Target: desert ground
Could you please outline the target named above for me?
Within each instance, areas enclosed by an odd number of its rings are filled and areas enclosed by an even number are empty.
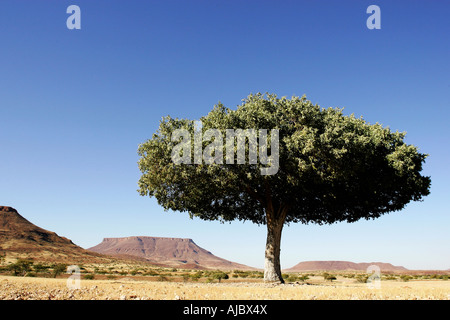
[[[87,280],[81,279],[77,288],[70,288],[67,277],[60,278],[23,277],[1,275],[0,280],[0,299],[5,300],[236,300],[336,300],[450,300],[450,281],[438,280],[421,280],[404,282],[398,281],[381,281],[380,288],[368,288],[367,283],[356,283],[350,279],[337,277],[336,281],[311,284],[300,282],[281,284],[272,284],[259,281],[232,279],[213,283],[173,281],[154,281],[134,279],[129,277],[99,280]]]

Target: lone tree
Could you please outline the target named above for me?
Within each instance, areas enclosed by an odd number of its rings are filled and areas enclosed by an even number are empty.
[[[279,98],[275,95],[258,93],[247,97],[234,111],[218,103],[208,115],[201,118],[201,127],[193,120],[166,117],[161,120],[159,128],[152,138],[139,146],[139,168],[142,173],[139,182],[139,191],[142,196],[155,197],[164,210],[187,211],[191,217],[220,221],[247,220],[267,226],[264,281],[283,282],[279,258],[281,235],[284,224],[293,222],[327,224],[343,221],[354,222],[360,219],[375,219],[386,213],[400,210],[411,201],[419,201],[429,193],[431,179],[420,175],[426,155],[418,152],[417,147],[404,143],[405,133],[393,132],[379,124],[370,124],[361,118],[345,116],[339,108],[323,108],[313,104],[305,97]],[[254,140],[251,134],[259,131],[259,148],[254,148]],[[240,149],[245,151],[245,159],[239,153]],[[235,136],[228,137],[231,128]],[[264,156],[271,152],[270,161]],[[263,172],[269,168],[273,169],[271,173]],[[260,162],[255,162],[255,156],[259,157]],[[237,164],[234,156],[237,152]]]

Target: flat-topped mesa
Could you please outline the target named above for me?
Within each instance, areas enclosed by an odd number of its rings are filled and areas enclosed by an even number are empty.
[[[358,270],[365,271],[368,267],[373,266],[379,267],[381,271],[403,271],[408,270],[402,266],[395,266],[389,263],[377,262],[366,262],[358,263],[347,261],[303,261],[292,267],[284,270],[286,272],[294,272],[311,271],[320,270],[325,271],[348,270]]]
[[[151,240],[163,240],[170,241],[189,242],[194,243],[194,241],[190,238],[182,238],[166,237],[162,237],[142,236],[129,236],[127,237],[113,237],[103,238],[103,242],[113,242],[131,240],[140,240],[138,239],[146,240],[150,239]]]
[[[146,236],[128,236],[130,237],[112,238],[104,238],[102,242],[95,246],[87,249],[101,254],[134,257],[140,259],[144,259],[152,263],[162,264],[173,267],[202,268],[224,269],[225,270],[243,269],[250,270],[255,268],[250,267],[224,259],[214,255],[209,251],[197,245],[192,239],[188,238],[158,237]]]

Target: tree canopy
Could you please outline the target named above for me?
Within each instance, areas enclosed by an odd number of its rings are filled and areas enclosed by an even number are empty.
[[[205,220],[248,220],[258,224],[278,225],[281,233],[281,225],[292,222],[326,224],[343,221],[354,222],[360,219],[374,219],[386,213],[400,210],[411,201],[418,201],[429,194],[431,179],[420,174],[427,155],[419,152],[417,147],[404,142],[405,132],[394,132],[378,123],[371,124],[353,115],[346,116],[340,108],[322,108],[303,97],[278,98],[275,94],[250,94],[234,111],[219,103],[205,116],[200,119],[201,127],[197,126],[194,120],[166,117],[161,120],[158,131],[151,138],[139,146],[139,168],[142,173],[139,183],[139,191],[142,196],[155,197],[160,205],[167,210],[183,211]],[[267,154],[272,153],[271,163],[251,161],[249,139],[245,140],[245,163],[230,162],[226,149],[232,147],[237,155],[238,138],[224,141],[228,130],[244,129],[259,131],[257,155],[260,160],[264,159],[261,146],[267,144]],[[199,151],[195,144],[196,138],[200,143],[204,154],[212,155],[215,162],[195,161]],[[173,148],[178,154],[195,160],[182,163],[173,163]],[[262,170],[274,164],[276,159],[276,173],[263,175]],[[185,137],[172,135],[177,129],[190,134]],[[182,142],[190,144],[188,149],[179,148]],[[261,130],[267,130],[267,139],[262,139]],[[207,134],[209,129],[215,130],[213,135]]]

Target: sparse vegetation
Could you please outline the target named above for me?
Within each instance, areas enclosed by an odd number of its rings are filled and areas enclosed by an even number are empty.
[[[7,269],[11,271],[14,276],[25,276],[29,272],[32,270],[33,261],[31,260],[23,259],[19,259],[14,263],[9,265]]]
[[[225,285],[216,281],[208,283],[208,278],[203,278],[200,283],[182,282],[181,278],[176,282],[172,279],[168,281],[155,281],[156,279],[149,281],[127,281],[128,279],[109,281],[98,279],[89,273],[86,279],[82,279],[80,290],[69,290],[66,286],[66,278],[48,279],[40,277],[22,277],[0,276],[0,300],[21,299],[46,299],[50,297],[55,300],[66,299],[86,300],[95,299],[107,300],[132,299],[158,299],[207,300],[211,299],[262,300],[266,299],[287,300],[324,300],[328,299],[337,300],[359,299],[366,300],[378,299],[397,300],[411,299],[446,300],[450,289],[450,282],[442,279],[410,280],[407,285],[401,281],[382,281],[380,290],[368,290],[365,283],[356,283],[349,279],[347,283],[341,281],[344,274],[335,273],[338,280],[331,285],[327,280],[323,279],[322,273],[316,273],[310,276],[309,285],[299,288],[299,284],[291,283],[283,285],[266,284],[262,281],[245,281],[229,282]],[[194,274],[194,270],[188,273]]]
[[[403,275],[399,277],[401,278],[401,280],[405,282],[409,281],[410,280],[414,278],[408,275]]]
[[[52,274],[54,278],[60,274],[66,272],[67,268],[67,265],[65,264],[56,264],[53,268]]]
[[[332,282],[332,281],[337,279],[336,276],[333,275],[328,273],[323,273],[323,277],[325,281],[326,280]]]
[[[229,279],[228,273],[227,275],[225,272],[218,271],[220,272],[215,272],[212,276],[213,279],[217,279],[219,283],[220,283],[222,279]]]
[[[157,279],[157,281],[168,281],[168,278],[165,276],[161,274],[160,274]]]
[[[366,274],[359,274],[361,275],[357,275],[355,278],[358,283],[367,283],[367,282],[369,278],[370,277]]]
[[[181,298],[205,299],[218,298],[230,298],[230,292],[234,292],[232,297],[250,299],[264,299],[268,298],[283,299],[287,298],[291,299],[388,299],[392,298],[399,299],[405,298],[412,299],[442,299],[442,294],[438,296],[436,291],[425,289],[432,286],[449,289],[448,272],[413,272],[409,273],[403,272],[381,274],[381,291],[367,291],[366,283],[370,275],[363,272],[354,271],[348,272],[344,271],[322,272],[286,273],[282,274],[285,284],[282,291],[275,291],[273,286],[265,287],[262,271],[236,270],[231,271],[217,270],[192,270],[186,269],[157,267],[139,263],[133,264],[129,263],[99,264],[87,263],[80,266],[82,280],[91,281],[98,285],[96,281],[113,284],[131,278],[137,280],[126,284],[147,282],[146,288],[156,285],[164,286],[162,291],[169,292],[173,284],[178,288],[175,295],[180,295],[180,285],[187,294]],[[7,276],[15,275],[15,279],[21,279],[58,278],[65,280],[70,275],[66,273],[67,265],[38,262],[28,259],[18,259],[1,266],[0,273]],[[309,284],[300,290],[296,289],[296,285]],[[190,286],[195,286],[198,290],[194,290],[188,295]],[[404,282],[408,282],[408,289],[406,292]],[[197,291],[206,292],[200,296]],[[247,296],[247,292],[252,292],[252,296]],[[225,281],[226,285],[217,285]],[[115,280],[106,282],[105,280]]]

